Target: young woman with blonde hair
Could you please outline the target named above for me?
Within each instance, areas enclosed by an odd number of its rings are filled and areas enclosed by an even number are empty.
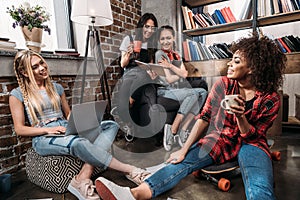
[[[9,99],[9,103],[16,134],[20,136],[32,136],[32,145],[35,151],[41,156],[54,155],[70,155],[78,158],[85,162],[79,174],[74,177],[68,187],[69,191],[80,199],[100,199],[98,195],[94,192],[94,186],[90,178],[95,167],[111,168],[125,173],[127,177],[135,182],[140,183],[143,177],[148,174],[144,170],[131,165],[120,162],[111,155],[109,151],[117,133],[119,127],[116,122],[109,120],[100,122],[100,126],[89,134],[95,134],[96,139],[92,142],[85,138],[80,137],[77,135],[70,135],[62,137],[54,137],[58,135],[65,133],[68,122],[68,117],[71,111],[67,102],[63,87],[60,84],[54,83],[50,80],[49,67],[41,55],[29,50],[24,50],[17,53],[14,62],[14,68],[19,86],[11,91]],[[30,126],[25,123],[27,116]],[[49,137],[45,135],[55,135]]]

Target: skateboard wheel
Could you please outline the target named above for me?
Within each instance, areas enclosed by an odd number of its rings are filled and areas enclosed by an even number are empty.
[[[230,181],[224,178],[221,178],[218,182],[218,188],[223,191],[227,192],[230,188]]]
[[[200,172],[201,174],[200,170],[197,170],[192,173],[194,177],[199,178],[200,178]]]
[[[274,151],[276,152],[272,152],[271,155],[272,159],[276,161],[279,161],[281,159],[281,155],[280,151]]]

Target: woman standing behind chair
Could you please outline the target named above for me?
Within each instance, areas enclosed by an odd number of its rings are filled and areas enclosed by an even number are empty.
[[[156,43],[155,38],[153,33],[155,32],[158,26],[157,20],[155,16],[151,13],[145,13],[139,20],[136,28],[135,35],[130,36],[126,36],[123,40],[120,46],[121,56],[120,66],[124,69],[124,74],[120,82],[120,86],[119,93],[117,109],[119,114],[123,120],[129,119],[130,116],[126,115],[129,113],[129,109],[139,97],[140,91],[138,90],[142,90],[141,86],[152,82],[150,75],[144,70],[138,67],[134,61],[136,59],[148,63],[154,62],[154,56],[156,49]],[[134,52],[134,41],[141,41],[141,49],[139,53]]]
[[[16,134],[20,136],[32,136],[32,145],[35,151],[41,156],[54,155],[70,155],[78,158],[85,162],[79,174],[74,177],[68,187],[71,192],[80,199],[91,199],[89,200],[99,199],[99,197],[94,191],[94,186],[90,179],[95,165],[105,169],[108,167],[126,173],[128,178],[135,181],[141,182],[140,178],[147,173],[143,170],[134,166],[120,162],[111,155],[109,151],[117,133],[119,127],[117,123],[113,121],[101,121],[99,128],[88,134],[95,134],[96,139],[92,142],[87,139],[79,137],[78,135],[70,135],[62,137],[46,136],[47,135],[57,135],[62,134],[66,131],[67,119],[70,113],[70,109],[67,102],[63,87],[59,84],[51,82],[48,65],[40,55],[32,51],[26,50],[17,53],[14,62],[14,68],[19,86],[11,91],[9,99],[9,103]],[[27,116],[30,126],[24,124]]]
[[[170,26],[166,25],[161,27],[157,32],[158,37],[158,41],[161,47],[161,50],[158,50],[155,55],[156,63],[158,63],[164,67],[165,77],[161,76],[159,77],[160,83],[165,87],[158,87],[158,95],[166,98],[170,98],[176,100],[180,102],[180,107],[174,120],[172,125],[165,124],[164,131],[164,136],[163,140],[164,148],[168,151],[170,151],[173,144],[176,140],[176,136],[178,137],[178,141],[181,146],[185,143],[187,138],[189,134],[187,129],[194,117],[198,114],[204,103],[207,95],[207,91],[202,88],[191,88],[186,79],[188,73],[182,61],[180,64],[179,66],[173,65],[174,61],[181,61],[180,57],[178,53],[174,51],[175,47],[175,33],[174,29]],[[184,86],[179,86],[183,83],[185,83]]]

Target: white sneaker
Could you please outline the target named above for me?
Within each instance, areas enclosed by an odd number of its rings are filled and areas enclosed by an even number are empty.
[[[187,139],[190,133],[186,130],[185,131],[181,129],[179,133],[179,138],[178,142],[181,147],[183,147],[183,146]]]
[[[172,147],[172,146],[176,140],[176,136],[174,135],[173,134],[171,130],[171,125],[167,124],[165,124],[164,129],[164,131],[163,144],[166,151],[170,151]]]
[[[95,180],[96,189],[101,198],[101,199],[106,200],[135,200],[135,199],[132,194],[129,187],[122,187],[102,177],[100,177]]]

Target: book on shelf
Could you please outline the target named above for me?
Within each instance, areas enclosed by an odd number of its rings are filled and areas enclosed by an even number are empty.
[[[195,29],[196,27],[195,21],[194,20],[194,16],[193,12],[189,9],[188,10],[188,15],[190,20],[191,28],[191,29]]]
[[[196,42],[192,40],[190,40],[188,44],[189,44],[190,51],[191,57],[191,58],[193,61],[197,61],[201,60],[201,58],[198,52],[197,42]]]
[[[236,22],[237,21],[230,7],[225,7],[225,10],[228,15],[231,22]]]
[[[242,7],[239,14],[238,21],[249,19],[251,15],[252,11],[252,1],[250,0],[244,0],[243,3]]]
[[[163,67],[161,65],[152,63],[147,63],[136,60],[135,59],[135,63],[141,68],[145,70],[151,70],[155,72],[157,74],[161,76],[165,76],[165,73]]]
[[[188,13],[188,7],[186,6],[181,6],[182,10],[183,17],[186,30],[190,30],[192,28],[190,20]]]
[[[221,7],[220,11],[226,23],[230,23],[231,21],[231,19],[230,19],[228,14],[225,8],[226,7],[222,8]]]
[[[295,48],[295,51],[300,52],[300,38],[298,37],[294,37],[293,35],[290,35],[286,36],[293,44]]]
[[[299,10],[300,8],[300,1],[298,0],[291,0],[291,2],[295,10]]]
[[[216,23],[213,19],[211,14],[207,12],[203,12],[205,13],[201,13],[201,14],[203,17],[211,26],[216,25]]]
[[[286,36],[284,37],[281,38],[281,39],[284,44],[285,42],[285,45],[289,48],[290,52],[296,52],[297,50],[296,51],[296,46],[294,45],[292,41],[290,41],[290,39]]]
[[[218,18],[215,12],[211,14],[212,17],[216,24],[221,24],[221,23]]]
[[[194,15],[195,18],[200,27],[207,27],[211,25],[203,18],[202,14],[197,13],[197,14]]]
[[[189,53],[188,42],[187,40],[186,40],[182,42],[183,53],[184,61],[189,62],[187,61],[191,61]]]
[[[222,14],[220,10],[218,9],[217,8],[214,12],[216,15],[220,23],[220,24],[224,24],[227,23]]]
[[[281,12],[280,11],[278,0],[272,0],[274,12],[273,14],[277,14]]]
[[[296,37],[292,35],[287,35],[289,36],[284,36],[279,38],[275,38],[274,41],[282,52],[284,53],[299,52],[300,50],[300,38],[298,36]]]
[[[283,46],[281,43],[281,41],[280,43],[278,39],[274,39],[275,42],[278,47],[281,51],[281,52],[286,53],[287,51]]]

